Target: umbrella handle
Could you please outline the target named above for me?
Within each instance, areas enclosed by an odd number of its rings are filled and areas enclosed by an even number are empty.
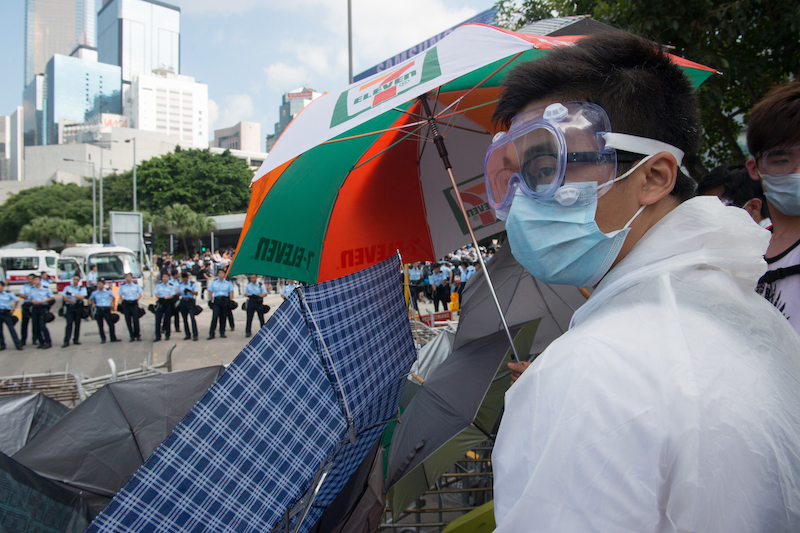
[[[462,215],[468,230],[483,272],[485,276],[490,292],[500,317],[502,325],[509,342],[515,362],[519,363],[520,359],[509,328],[481,253],[475,234],[471,225],[459,190],[453,174],[452,169],[444,142],[443,136],[439,133],[435,118],[432,115],[427,99],[425,95],[421,95],[419,98],[426,114],[428,118],[427,119],[434,137],[433,141],[437,148],[447,171]]]

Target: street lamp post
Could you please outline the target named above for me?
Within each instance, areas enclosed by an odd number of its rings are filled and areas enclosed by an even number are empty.
[[[133,148],[133,212],[137,212],[137,178],[136,171],[137,173],[136,164],[136,137],[123,141],[126,143],[132,142]]]
[[[99,215],[100,237],[100,244],[103,244],[103,234],[104,214],[103,191],[103,184],[104,178],[102,162],[102,154],[101,156],[100,179],[99,195],[100,217]],[[108,167],[107,170],[115,171],[119,170],[116,168]]]
[[[63,158],[64,161],[82,163],[87,164],[91,163],[92,167],[92,201],[93,219],[92,230],[93,228],[92,242],[93,244],[97,243],[97,220],[96,197],[96,169],[94,162],[84,161],[74,160],[76,159]]]

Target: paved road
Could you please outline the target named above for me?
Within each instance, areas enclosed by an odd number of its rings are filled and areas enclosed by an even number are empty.
[[[53,344],[52,349],[42,350],[32,346],[30,330],[27,344],[21,352],[13,349],[7,330],[4,331],[7,346],[12,347],[0,353],[0,377],[5,377],[52,372],[57,373],[67,372],[90,377],[95,377],[110,374],[111,370],[107,360],[113,358],[118,371],[139,367],[143,364],[157,365],[165,361],[168,349],[174,344],[176,348],[173,352],[173,372],[213,365],[228,364],[237,356],[249,340],[244,334],[246,314],[240,307],[246,298],[236,296],[239,307],[234,311],[235,331],[226,331],[227,338],[221,339],[218,334],[214,340],[207,340],[212,314],[206,303],[202,303],[204,311],[196,317],[199,334],[199,341],[183,340],[184,332],[172,332],[170,341],[154,342],[155,316],[149,312],[140,320],[143,341],[130,343],[123,316],[116,325],[116,332],[122,342],[101,344],[95,320],[81,322],[80,346],[71,345],[61,349],[65,327],[65,319],[58,317],[48,325]],[[265,319],[272,315],[283,301],[277,294],[271,294],[265,298],[265,303],[272,308]],[[424,313],[434,311],[431,303],[421,305]],[[141,306],[145,308],[155,300],[145,297]],[[253,334],[258,330],[258,318],[254,317]],[[57,301],[54,311],[62,304]],[[19,335],[19,323],[16,328]]]

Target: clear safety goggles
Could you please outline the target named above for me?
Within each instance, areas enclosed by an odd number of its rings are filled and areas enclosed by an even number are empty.
[[[800,172],[800,145],[788,147],[776,148],[766,151],[762,157],[762,165],[766,174],[776,177],[781,177],[790,174]]]
[[[556,103],[524,112],[513,119],[508,131],[498,133],[486,153],[484,173],[489,203],[494,209],[503,209],[509,206],[517,189],[531,199],[546,199],[552,197],[564,183],[593,182],[598,185],[598,197],[608,191],[616,178],[618,162],[628,163],[665,151],[673,154],[680,166],[684,154],[681,150],[662,142],[626,134],[612,133],[609,119],[605,111],[598,105],[586,102]]]

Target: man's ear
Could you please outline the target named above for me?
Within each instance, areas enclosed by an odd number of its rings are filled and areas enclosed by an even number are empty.
[[[758,221],[761,220],[761,211],[763,203],[760,198],[751,198],[743,207],[751,216],[754,220]]]
[[[674,188],[677,177],[678,165],[674,156],[667,152],[660,152],[642,166],[644,173],[644,181],[639,196],[639,205],[652,205],[671,193]]]
[[[761,177],[758,172],[757,168],[757,164],[754,158],[750,158],[746,161],[745,165],[751,178],[756,181],[761,181]]]

